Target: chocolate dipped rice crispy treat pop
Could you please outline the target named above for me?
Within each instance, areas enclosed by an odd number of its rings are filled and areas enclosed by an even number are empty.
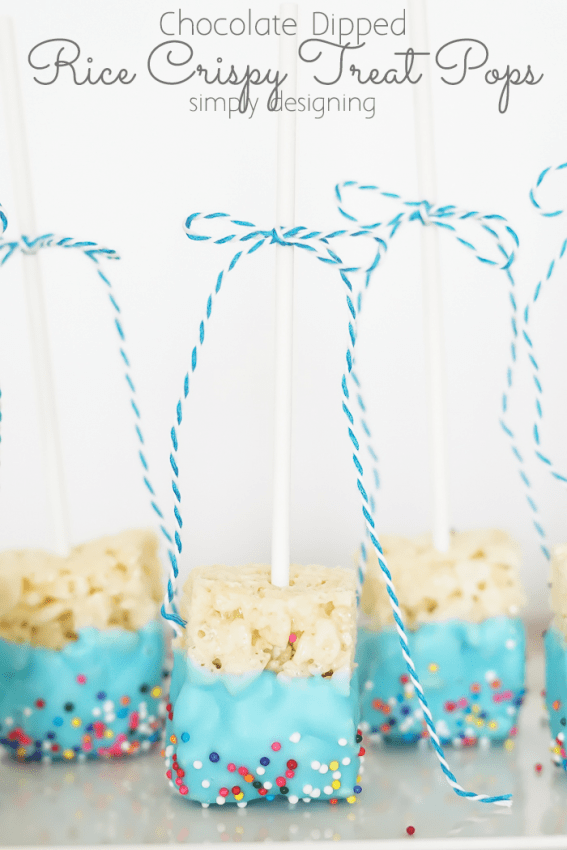
[[[0,742],[15,758],[34,761],[67,760],[129,755],[148,750],[161,736],[165,712],[167,680],[163,626],[157,618],[162,592],[157,536],[152,531],[129,531],[74,547],[67,559],[35,549],[0,553]]]
[[[437,552],[427,534],[414,539],[384,535],[381,542],[398,591],[400,607],[409,630],[408,641],[441,741],[463,747],[491,741],[502,742],[516,736],[517,715],[524,695],[525,631],[518,613],[527,600],[518,575],[519,549],[504,531],[478,530],[451,534],[449,551]],[[361,603],[364,621],[359,631],[358,655],[361,693],[362,729],[377,738],[398,743],[413,742],[428,735],[423,714],[402,660],[388,596],[375,553],[370,550]]]

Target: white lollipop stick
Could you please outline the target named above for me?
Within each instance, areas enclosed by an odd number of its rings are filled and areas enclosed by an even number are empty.
[[[24,286],[27,306],[33,367],[42,447],[43,462],[47,488],[47,499],[54,539],[55,551],[64,556],[69,553],[69,536],[68,515],[64,483],[64,473],[51,364],[51,358],[41,278],[39,258],[37,254],[23,258]],[[15,204],[17,220],[22,233],[31,238],[38,235],[36,230],[30,168],[12,21],[8,18],[0,18],[0,78]]]
[[[292,421],[293,315],[294,253],[293,248],[276,245],[275,344],[276,348],[275,383],[274,469],[273,492],[271,581],[275,586],[284,587],[289,585]],[[292,228],[295,222],[295,185],[296,121],[294,112],[287,112],[282,109],[278,121],[277,179],[276,214],[277,225]],[[282,35],[280,39],[279,68],[280,76],[287,75],[284,85],[286,97],[295,97],[297,84],[297,37]],[[284,2],[280,7],[280,18],[297,18],[297,4]]]
[[[429,437],[429,448],[432,482],[431,486],[432,508],[432,535],[434,547],[441,552],[448,551],[450,543],[449,495],[448,473],[446,391],[443,325],[443,303],[439,256],[438,234],[435,226],[421,227],[425,352]],[[437,200],[432,94],[430,76],[426,71],[423,78],[414,88],[414,111],[416,138],[418,188],[420,199]],[[428,51],[426,7],[424,0],[410,0],[409,17],[411,24],[412,46],[419,51]]]

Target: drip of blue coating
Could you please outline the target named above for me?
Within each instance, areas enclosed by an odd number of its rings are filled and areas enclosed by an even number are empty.
[[[544,643],[545,651],[546,703],[549,716],[551,735],[551,747],[552,757],[555,764],[567,771],[567,754],[565,748],[565,738],[567,726],[567,644],[564,634],[552,625],[545,634]]]
[[[478,624],[455,620],[420,625],[416,631],[408,633],[409,646],[442,744],[472,745],[482,738],[500,742],[515,734],[517,716],[525,691],[525,631],[521,619],[502,616],[487,619]],[[361,709],[363,730],[395,743],[413,743],[424,735],[423,715],[399,651],[399,639],[393,627],[378,632],[359,628],[357,657],[361,689]]]
[[[152,621],[136,632],[116,628],[100,631],[92,627],[79,630],[78,639],[57,650],[0,640],[0,743],[16,758],[42,762],[62,758],[68,760],[98,757],[114,757],[146,750],[160,738],[163,724],[164,704],[162,679],[169,675],[165,669],[165,642],[162,623]]]
[[[286,798],[293,803],[300,799],[345,799],[353,803],[360,790],[361,737],[358,732],[358,687],[356,674],[339,672],[330,677],[288,677],[265,670],[240,676],[207,671],[194,665],[182,652],[175,651],[170,698],[172,709],[166,729],[166,770],[175,790],[188,799],[207,804],[236,802],[242,805],[252,800]]]

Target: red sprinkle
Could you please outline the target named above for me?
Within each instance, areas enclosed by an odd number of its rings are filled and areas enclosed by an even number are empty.
[[[297,762],[293,759],[291,759],[287,761],[287,767],[291,770],[295,770],[298,766]]]
[[[166,772],[166,777],[171,780],[172,778],[172,773],[171,769],[168,769]]]
[[[241,790],[239,786],[233,786],[231,790],[232,790],[232,792],[235,796],[241,793]]]
[[[535,766],[535,769],[536,773],[540,774],[541,773],[543,768],[541,763],[537,763]]]
[[[189,790],[187,786],[183,785],[182,784],[179,788],[179,792],[183,795],[185,795],[187,794]]]
[[[258,793],[263,796],[265,796],[267,793],[267,789],[263,788],[259,788],[261,789],[258,789]]]
[[[242,776],[244,776],[248,774],[248,771],[246,767],[240,766],[242,767],[238,768],[238,773]]]
[[[412,826],[408,826],[406,829],[406,833],[411,836],[412,835],[415,833],[415,828]]]
[[[364,756],[366,751],[365,752],[365,748],[361,746],[359,752],[358,751],[358,756]]]
[[[35,704],[37,708],[42,708],[45,706],[45,702],[43,699],[40,699],[36,700]]]

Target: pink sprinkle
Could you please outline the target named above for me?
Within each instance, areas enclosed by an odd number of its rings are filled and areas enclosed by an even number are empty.
[[[136,729],[139,723],[139,716],[138,712],[132,712],[129,719],[129,727],[132,729]]]
[[[189,790],[187,786],[183,785],[182,784],[179,788],[179,792],[183,795],[185,795],[187,794]]]
[[[248,771],[246,767],[242,766],[239,768],[238,769],[238,773],[242,776],[244,776],[248,774]]]
[[[183,779],[179,777],[175,780],[175,781],[178,786],[181,786],[183,783]]]
[[[237,771],[236,770],[236,766],[234,763],[230,763],[227,765],[227,769],[231,772]],[[222,794],[222,790],[220,793]]]
[[[285,774],[286,777],[290,779],[294,777],[295,773],[293,770],[287,770]]]
[[[85,752],[92,750],[92,743],[89,741],[84,741],[82,747]]]
[[[468,705],[468,700],[465,698],[460,698],[457,702],[457,707],[460,708],[464,708]]]
[[[81,685],[86,683],[87,681],[87,677],[83,674],[79,674],[76,678],[78,683],[81,684]]]
[[[276,784],[278,787],[282,787],[285,786],[285,779],[282,777],[277,777],[276,780]]]
[[[219,795],[223,797],[227,797],[229,793],[229,789],[224,787],[219,790]]]
[[[289,643],[292,644],[296,642],[297,640],[297,636],[295,633],[291,633],[289,636]]]
[[[281,744],[278,742],[274,742],[271,746],[272,750],[277,751],[279,751],[281,748]]]

